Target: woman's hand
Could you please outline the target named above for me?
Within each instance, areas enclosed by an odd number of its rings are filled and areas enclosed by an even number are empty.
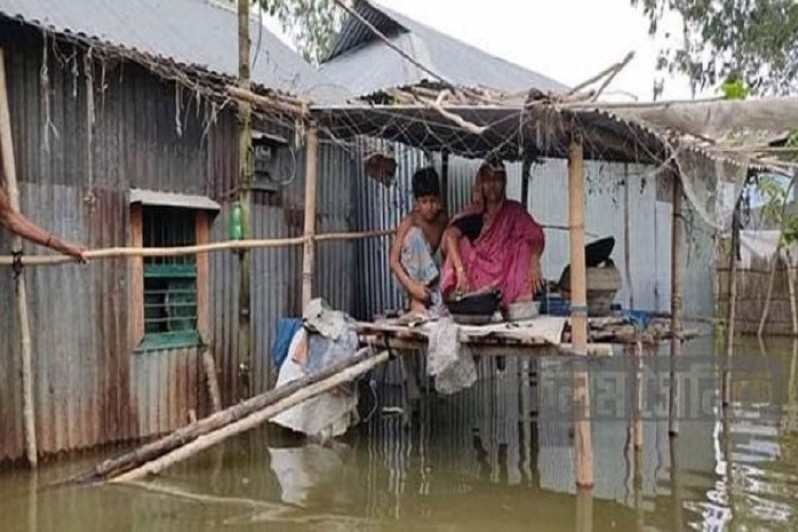
[[[540,263],[540,257],[534,254],[530,263],[527,278],[527,288],[531,296],[534,296],[543,286],[544,280]]]
[[[470,290],[467,273],[463,267],[458,267],[460,268],[456,268],[456,287],[455,292],[458,294],[465,294]]]

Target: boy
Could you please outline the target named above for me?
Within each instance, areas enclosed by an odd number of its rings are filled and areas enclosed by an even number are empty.
[[[414,210],[402,220],[397,229],[392,244],[390,258],[390,266],[393,273],[409,295],[411,314],[428,318],[430,308],[435,312],[440,311],[441,299],[439,288],[440,273],[433,257],[441,243],[444,231],[448,223],[448,215],[442,210],[438,175],[432,167],[425,167],[416,171],[411,179],[414,199]]]

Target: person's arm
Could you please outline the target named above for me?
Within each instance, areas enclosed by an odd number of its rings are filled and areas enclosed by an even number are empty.
[[[65,242],[47,232],[37,225],[33,223],[12,208],[6,191],[0,185],[0,224],[13,233],[25,239],[40,245],[51,248],[63,254],[74,257],[77,261],[86,262],[83,253],[86,251],[84,247]]]
[[[392,272],[403,287],[415,298],[423,301],[427,301],[431,295],[429,288],[410,278],[401,263],[401,254],[403,243],[409,231],[413,225],[411,216],[407,216],[400,224],[397,229],[392,242],[390,253],[390,267]]]
[[[444,246],[443,250],[446,255],[451,261],[454,267],[457,281],[456,286],[456,292],[462,292],[468,291],[468,277],[462,259],[460,251],[460,240],[463,235],[461,231],[458,227],[451,225],[444,232],[443,238]]]

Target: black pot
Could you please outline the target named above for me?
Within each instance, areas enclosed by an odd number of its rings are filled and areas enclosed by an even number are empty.
[[[462,316],[491,316],[500,308],[501,302],[501,291],[497,289],[487,291],[483,291],[464,295],[458,298],[450,299],[446,304],[451,314]]]

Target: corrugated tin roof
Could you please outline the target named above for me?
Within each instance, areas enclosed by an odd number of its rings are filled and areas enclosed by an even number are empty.
[[[396,45],[434,72],[453,84],[468,87],[482,86],[511,91],[535,88],[545,92],[562,93],[568,89],[564,85],[550,78],[490,54],[388,9],[366,0],[357,0],[354,6],[358,13],[384,33]],[[330,53],[321,67],[321,72],[361,96],[369,95],[384,89],[414,85],[422,81],[431,81],[430,76],[411,64],[380,40],[360,22],[351,17],[345,23]]]
[[[234,78],[238,74],[237,15],[233,9],[205,0],[0,0],[0,14],[46,28],[57,33],[74,34],[186,65],[200,67],[218,74]],[[251,58],[256,61],[252,73],[253,81],[265,87],[328,103],[343,100],[347,91],[328,80],[253,18],[250,29],[252,41]]]

